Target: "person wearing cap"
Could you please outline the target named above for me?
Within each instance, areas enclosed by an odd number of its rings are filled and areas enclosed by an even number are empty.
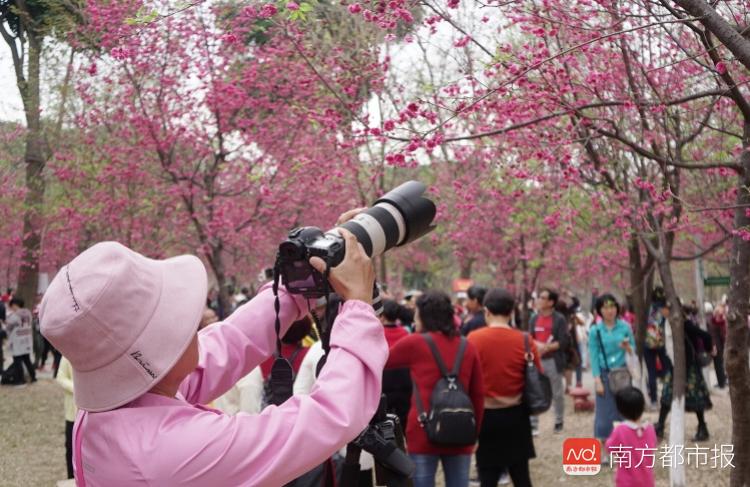
[[[329,272],[330,285],[346,300],[332,330],[330,357],[310,395],[293,397],[279,406],[270,406],[257,416],[241,412],[231,417],[206,406],[273,353],[275,338],[274,296],[270,285],[264,285],[255,298],[218,324],[197,332],[205,301],[208,280],[203,264],[195,256],[180,256],[164,260],[151,260],[115,242],[98,243],[81,254],[60,270],[45,293],[40,312],[42,333],[69,359],[73,369],[75,401],[79,409],[73,432],[75,477],[78,486],[142,485],[219,486],[282,486],[322,461],[365,429],[378,404],[387,348],[381,325],[370,304],[374,279],[372,264],[352,234],[341,229],[347,247],[344,261]],[[308,312],[308,302],[279,288],[281,334]],[[319,271],[326,269],[323,260],[313,258],[310,263]]]

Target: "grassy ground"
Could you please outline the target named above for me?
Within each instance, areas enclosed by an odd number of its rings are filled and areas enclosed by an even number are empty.
[[[64,422],[61,391],[47,374],[41,373],[38,383],[21,388],[0,387],[0,416],[2,423],[0,430],[0,486],[37,487],[54,486],[57,481],[65,478],[66,474],[64,459]],[[587,437],[592,435],[593,413],[572,413],[572,402],[568,399],[564,434],[553,435],[553,419],[551,413],[543,415],[540,422],[541,435],[535,438],[537,458],[531,461],[532,481],[537,486],[566,485],[580,487],[613,485],[612,474],[608,467],[594,477],[581,477],[567,476],[562,469],[562,442],[567,437]],[[712,438],[700,446],[711,446],[731,443],[731,418],[728,395],[724,392],[713,389],[714,408],[706,414]],[[688,485],[719,487],[729,484],[729,469],[711,469],[710,465],[698,468],[686,467]],[[669,473],[667,469],[663,469],[657,455],[656,477],[658,486],[669,486]],[[697,426],[695,415],[686,414],[686,433],[689,439],[693,435]],[[656,413],[649,413],[648,419],[656,421]],[[685,446],[693,446],[687,440]]]

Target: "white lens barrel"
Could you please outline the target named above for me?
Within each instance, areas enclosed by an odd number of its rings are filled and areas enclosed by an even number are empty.
[[[370,239],[372,250],[370,257],[380,256],[386,250],[386,236],[380,222],[372,216],[366,213],[360,213],[350,221],[357,224],[366,232]]]
[[[396,207],[389,203],[385,202],[381,202],[374,206],[382,208],[387,211],[395,220],[398,227],[398,236],[397,245],[402,243],[406,235],[406,224],[402,214]]]

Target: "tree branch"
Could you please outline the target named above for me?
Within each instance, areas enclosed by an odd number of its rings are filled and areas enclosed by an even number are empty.
[[[725,168],[730,169],[738,173],[740,173],[744,170],[740,164],[732,162],[713,162],[701,164],[700,163],[696,164],[688,163],[677,162],[671,159],[667,160],[667,165],[681,168],[695,170],[693,169],[702,170],[716,168]]]
[[[724,237],[707,248],[696,254],[688,256],[683,256],[673,255],[671,260],[682,261],[691,261],[702,257],[707,255],[711,253],[722,245],[732,237],[731,233],[724,236]]]
[[[703,0],[675,0],[675,3],[684,9],[693,16],[698,18],[701,23],[720,40],[747,69],[750,69],[750,42],[746,39],[738,32],[713,8]]]

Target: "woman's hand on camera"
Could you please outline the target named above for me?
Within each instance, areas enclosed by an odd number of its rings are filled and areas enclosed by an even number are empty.
[[[330,269],[329,280],[334,290],[345,300],[359,300],[371,304],[375,277],[371,260],[353,234],[344,228],[337,229],[345,241],[345,257],[339,265]],[[317,257],[312,257],[309,263],[318,271],[324,274],[326,267],[325,261]]]

